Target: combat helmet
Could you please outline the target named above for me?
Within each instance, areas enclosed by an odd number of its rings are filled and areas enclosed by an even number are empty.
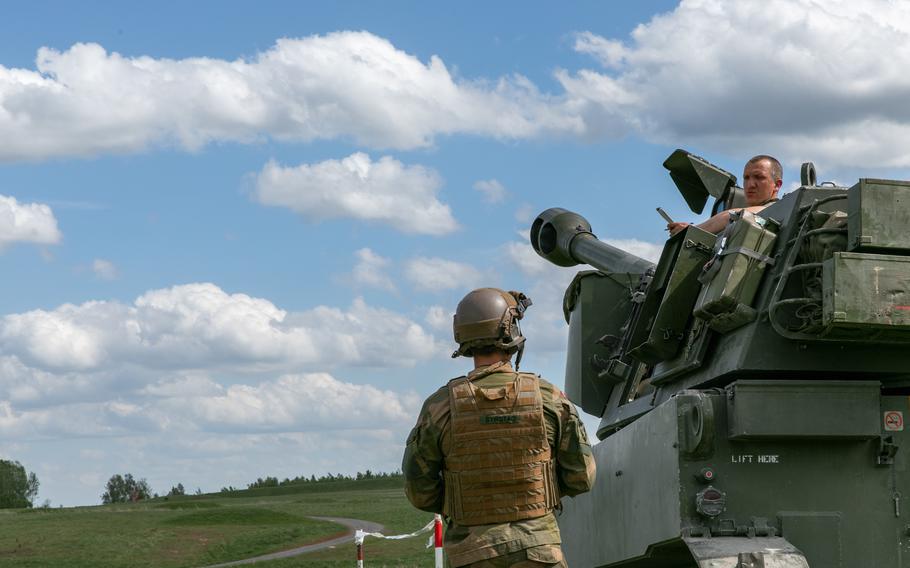
[[[493,347],[511,354],[518,352],[516,368],[520,362],[525,339],[522,335],[518,322],[522,318],[527,307],[532,305],[531,299],[521,292],[513,291],[506,291],[496,288],[479,288],[467,294],[458,305],[454,316],[453,325],[454,340],[460,345],[452,355],[453,358],[460,356],[472,357],[474,348]]]

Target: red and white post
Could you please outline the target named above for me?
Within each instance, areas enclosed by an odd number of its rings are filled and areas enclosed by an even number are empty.
[[[365,532],[358,528],[355,532],[356,555],[357,561],[357,568],[363,568],[364,564],[363,549],[363,543],[365,536]]]
[[[443,560],[443,528],[441,515],[437,514],[436,513],[434,523],[434,538],[435,560],[435,568],[443,568],[444,565]]]

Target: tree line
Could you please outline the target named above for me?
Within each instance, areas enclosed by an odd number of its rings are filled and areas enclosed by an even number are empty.
[[[276,477],[270,476],[263,478],[258,478],[254,481],[247,484],[247,489],[275,487],[316,483],[328,483],[344,481],[358,481],[374,479],[403,479],[403,475],[400,471],[390,472],[374,472],[368,469],[364,472],[358,472],[354,475],[347,475],[339,473],[335,474],[329,473],[316,477],[313,473],[309,476],[301,476],[280,480]],[[242,490],[231,486],[220,488],[220,493],[226,493]]]
[[[0,509],[9,508],[30,508],[34,506],[40,484],[35,472],[28,472],[19,461],[0,459]],[[278,487],[289,485],[295,485],[378,479],[403,479],[402,472],[374,472],[368,469],[364,472],[358,472],[353,475],[327,473],[318,477],[314,475],[280,479],[272,476],[261,478],[247,484],[247,489]],[[131,473],[111,475],[100,498],[103,504],[134,502],[158,497],[158,493],[153,493],[147,480],[143,478],[138,479]],[[187,494],[182,483],[178,483],[168,492],[166,496],[182,496]],[[232,486],[220,488],[221,494],[241,490]],[[203,492],[197,488],[195,494],[200,496]]]

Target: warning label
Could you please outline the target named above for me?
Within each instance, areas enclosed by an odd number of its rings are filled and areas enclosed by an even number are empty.
[[[902,411],[884,411],[884,418],[883,422],[885,431],[904,431],[904,419]]]

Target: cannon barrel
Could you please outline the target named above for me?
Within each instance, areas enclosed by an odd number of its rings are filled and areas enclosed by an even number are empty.
[[[531,246],[542,257],[556,265],[568,267],[583,263],[588,264],[605,273],[643,273],[655,265],[651,262],[600,241],[591,231],[591,226],[585,218],[573,212],[560,208],[552,208],[544,211],[533,222],[530,233]]]

